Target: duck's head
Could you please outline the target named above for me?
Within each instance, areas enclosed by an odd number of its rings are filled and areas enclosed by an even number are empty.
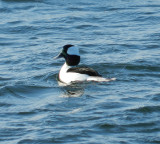
[[[78,47],[77,47],[73,45],[69,44],[64,46],[63,47],[63,48],[61,52],[60,51],[59,55],[56,56],[55,59],[61,58],[65,58],[65,60],[67,64],[67,65],[71,66],[75,66],[79,64],[80,60],[80,56]]]

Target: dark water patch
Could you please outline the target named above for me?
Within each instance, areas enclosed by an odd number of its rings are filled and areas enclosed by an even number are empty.
[[[88,24],[84,24],[82,25],[82,24],[77,26],[74,28],[79,29],[87,30],[90,29],[97,29],[99,27],[97,26],[96,26]]]
[[[72,26],[73,22],[79,24],[80,22],[81,24],[83,20],[84,22],[84,18],[80,16],[76,16],[72,15],[73,16],[68,16],[68,18],[64,17],[65,18],[61,18],[60,17],[59,22],[65,22],[72,25],[69,25],[73,27],[73,24]]]
[[[30,11],[34,10],[34,9],[36,5],[23,5],[23,10],[21,6],[14,9],[22,11],[24,10],[28,11],[29,9]],[[32,1],[34,4],[34,0]],[[24,0],[20,1],[22,2]],[[27,1],[28,0],[26,0],[26,1]],[[37,1],[37,2],[38,2],[39,1]],[[35,0],[35,1],[36,1],[36,0]]]
[[[13,37],[15,38],[13,38],[4,36],[2,37],[0,37],[0,44],[3,48],[2,51],[2,53],[3,51],[2,56],[7,56],[5,57],[9,56],[6,54],[10,54],[5,52],[8,50],[10,51],[8,47],[12,47],[14,44],[14,46],[18,44],[17,43],[18,38]]]
[[[160,131],[160,128],[157,128],[160,126],[158,126],[154,128],[148,128],[144,129],[144,126],[140,131],[139,129],[139,133],[156,133]]]
[[[159,131],[159,127],[156,123],[158,122],[138,122],[140,123],[136,123],[123,125],[121,126],[126,129],[127,132],[136,132],[140,134],[143,133],[144,134],[148,134],[154,132],[155,132],[155,133]]]
[[[144,107],[140,107],[128,110],[128,111],[140,113],[146,114],[149,113],[160,112],[160,106],[142,106]]]
[[[0,81],[5,81],[12,80],[12,78],[10,77],[0,77]]]
[[[157,138],[157,141],[154,137],[152,140],[148,140],[148,142],[155,144],[159,144],[160,142],[159,138]]]
[[[45,36],[52,35],[53,32],[39,32],[35,35],[38,36]],[[34,38],[36,39],[35,36]],[[52,42],[51,41],[51,43],[52,43]],[[38,45],[38,44],[37,43],[37,45]]]
[[[143,127],[147,128],[148,127],[152,127],[156,126],[156,123],[152,122],[138,122],[140,123],[136,123],[124,125],[122,125],[128,127],[129,125],[130,129],[132,127],[136,129],[136,127],[139,128],[143,128]]]
[[[11,13],[12,11],[12,9],[7,8],[3,7],[5,8],[0,8],[0,12],[3,13]]]
[[[81,11],[85,11],[85,8],[83,6],[82,8],[80,4],[79,6],[77,6],[67,7],[66,10],[74,12],[76,11],[80,12]]]
[[[155,44],[151,45],[146,45],[146,48],[152,49],[156,49],[159,48],[159,45]],[[160,41],[160,38],[159,39]]]
[[[40,143],[41,139],[40,141],[38,141],[31,139],[27,138],[29,139],[24,139],[19,141],[18,144],[22,144],[35,143]]]
[[[63,137],[58,138],[58,137],[53,137],[53,138],[50,137],[50,138],[45,139],[45,138],[40,138],[36,140],[35,139],[28,139],[27,138],[20,141],[19,141],[18,144],[28,144],[28,143],[32,143],[35,144],[38,143],[38,144],[43,144],[46,143],[46,144],[53,144],[53,143],[66,143],[66,139],[63,138]],[[69,143],[75,142],[71,140],[73,139],[73,136],[68,136],[68,139],[70,139],[70,140],[68,140]],[[72,138],[69,138],[69,137],[72,137]]]
[[[136,5],[135,9],[136,8],[138,7],[143,8],[147,8],[145,7],[149,8],[147,7],[154,8],[158,7],[159,9],[160,5],[158,3],[156,4],[147,4],[146,2],[146,5],[140,4],[142,5]],[[133,5],[133,7],[134,7],[134,6]]]
[[[147,21],[149,25],[150,23],[154,24],[160,24],[158,22],[160,18],[159,16],[149,16],[151,17],[147,16],[140,16],[136,18],[135,17],[134,21],[141,22]]]
[[[101,36],[106,35],[102,32],[104,31],[95,30],[94,32],[93,30],[93,34],[97,36],[100,35]]]
[[[159,72],[160,70],[160,68],[158,66],[150,65],[145,65],[147,64],[142,65],[128,64],[127,63],[125,69],[129,70],[142,71],[140,70],[145,71],[150,71],[153,72],[151,71]]]
[[[104,124],[97,125],[99,129],[101,129],[106,133],[111,133],[109,134],[113,133],[111,134],[115,133],[119,133],[117,132],[120,131],[124,133],[126,130],[124,126],[123,128],[123,126],[112,123],[102,123]]]
[[[79,1],[75,4],[82,6],[87,6],[87,7],[95,4],[94,3],[93,1],[87,1],[89,2],[83,1]]]
[[[8,126],[25,126],[25,124],[20,122],[23,121],[27,121],[33,123],[34,123],[39,120],[39,121],[44,120],[42,119],[46,117],[45,113],[51,112],[52,114],[53,110],[53,107],[52,109],[48,109],[44,107],[45,108],[39,108],[38,103],[36,103],[37,101],[33,99],[33,103],[29,102],[29,100],[25,100],[25,102],[21,101],[21,103],[12,104],[12,106],[8,107],[9,108],[2,106],[4,107],[0,107],[4,112],[5,113],[0,115],[3,117],[7,117],[7,119],[13,119],[17,118],[17,121],[16,121],[12,123],[8,123]],[[19,120],[20,118],[21,120],[21,121]],[[34,109],[33,107],[34,105]]]
[[[11,21],[6,24],[13,26],[14,25],[22,24],[24,22],[19,20],[18,20],[16,21]]]
[[[34,114],[37,114],[41,111],[35,110],[31,111],[20,111],[15,114],[18,116],[29,117],[27,116],[31,117],[36,115]]]
[[[152,34],[148,37],[151,39],[155,40],[156,42],[160,40],[160,33],[156,33],[158,32]],[[159,48],[159,45],[153,45],[154,46],[156,47],[154,48]],[[150,46],[150,45],[149,44],[149,46]],[[151,45],[151,46],[152,46],[152,45]]]
[[[116,124],[104,123],[105,124],[96,125],[100,128],[103,129],[107,129],[107,130],[116,128],[118,126]]]
[[[160,101],[160,93],[156,93],[151,96],[153,101],[157,101],[155,102]]]
[[[128,106],[128,104],[117,102],[103,102],[101,103],[100,103],[99,107],[103,107],[101,108],[106,109],[110,110],[108,109],[113,110],[114,108],[114,112],[116,110],[120,110],[120,109]]]
[[[29,40],[37,40],[39,38],[35,36],[33,36],[29,38],[31,39]]]
[[[107,132],[105,133],[115,133],[119,131],[121,131],[121,132],[126,134],[129,133],[145,133],[158,132],[159,130],[158,125],[156,123],[158,122],[153,123],[155,122],[138,122],[140,123],[136,123],[120,124],[107,123],[101,124],[97,124],[96,127],[100,128],[98,129],[103,129],[103,130]]]
[[[105,11],[111,12],[116,11],[117,12],[121,10],[125,10],[127,8],[115,7],[109,7],[105,6],[103,7],[97,7],[98,12],[99,11],[102,11],[107,12]],[[96,8],[95,7],[95,9],[96,9]]]
[[[11,46],[17,44],[14,42],[0,42],[0,45],[3,46]]]
[[[14,105],[12,104],[6,103],[4,102],[0,102],[0,107],[4,107],[8,108],[9,107]]]

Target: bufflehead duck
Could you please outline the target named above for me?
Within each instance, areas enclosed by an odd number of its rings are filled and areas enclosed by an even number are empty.
[[[64,83],[67,84],[71,84],[73,82],[85,81],[89,81],[106,82],[115,80],[115,78],[108,79],[104,78],[96,71],[91,68],[85,67],[75,67],[79,64],[80,60],[80,56],[78,47],[77,47],[73,45],[69,44],[64,46],[63,47],[63,48],[59,55],[54,58],[54,59],[63,58],[65,59],[65,62],[61,69],[59,73],[59,80]]]

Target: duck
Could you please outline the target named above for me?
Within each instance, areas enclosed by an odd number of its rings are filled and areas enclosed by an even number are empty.
[[[100,74],[95,70],[89,67],[83,66],[78,66],[80,62],[80,55],[79,48],[77,46],[70,44],[66,44],[68,45],[64,45],[61,52],[55,57],[53,58],[55,59],[64,58],[65,60],[65,62],[61,68],[58,75],[58,80],[63,83],[68,84],[70,84],[76,82],[92,81],[101,82],[107,82],[112,81],[117,79],[115,78],[110,78],[110,79],[102,77],[102,75]]]

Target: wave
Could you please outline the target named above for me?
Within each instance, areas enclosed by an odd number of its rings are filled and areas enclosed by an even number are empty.
[[[131,112],[142,113],[146,114],[144,113],[149,113],[160,112],[160,106],[158,105],[156,106],[145,106],[131,109],[127,110],[127,111]]]

